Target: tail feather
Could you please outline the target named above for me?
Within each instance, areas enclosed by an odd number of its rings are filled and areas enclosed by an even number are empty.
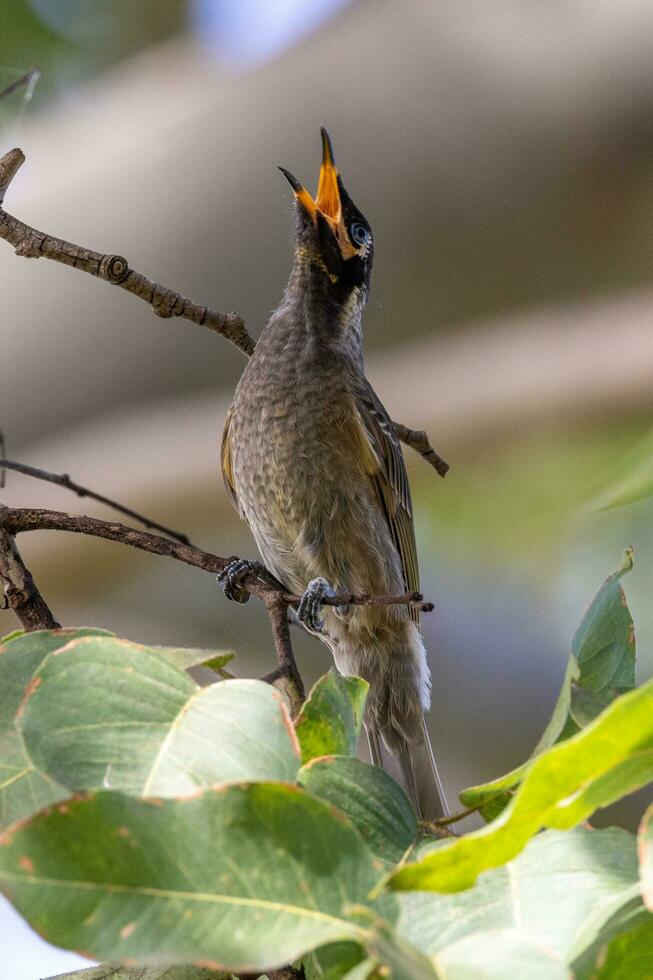
[[[402,787],[411,800],[420,819],[427,820],[434,820],[450,815],[443,789],[434,758],[430,741],[424,718],[422,718],[422,739],[410,743],[405,742],[395,751],[390,750],[376,729],[366,726],[370,755],[374,764],[379,766],[389,773]]]

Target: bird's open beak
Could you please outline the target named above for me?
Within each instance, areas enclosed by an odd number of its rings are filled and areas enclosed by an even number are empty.
[[[340,195],[338,184],[338,171],[335,163],[332,144],[326,129],[322,126],[321,130],[322,142],[322,163],[320,171],[317,194],[314,200],[310,194],[290,172],[281,167],[279,168],[289,181],[297,199],[315,222],[318,211],[325,217],[335,232],[341,224],[342,214]]]

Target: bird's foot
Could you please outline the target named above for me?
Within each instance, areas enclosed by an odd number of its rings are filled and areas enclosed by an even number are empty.
[[[227,599],[243,604],[249,600],[250,596],[249,592],[239,586],[247,575],[253,574],[276,587],[280,586],[260,561],[235,558],[217,575],[217,582],[223,586],[224,593]]]
[[[324,626],[324,621],[318,618],[324,597],[331,597],[336,594],[328,582],[323,578],[312,579],[303,594],[297,610],[298,619],[310,631],[321,633]]]

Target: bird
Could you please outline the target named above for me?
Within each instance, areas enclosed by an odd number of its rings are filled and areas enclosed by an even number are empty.
[[[372,227],[348,194],[337,168],[331,138],[322,126],[322,160],[315,199],[288,169],[280,168],[294,192],[296,221],[293,266],[281,303],[263,329],[240,380],[226,418],[221,447],[222,472],[228,495],[253,534],[262,561],[235,558],[219,576],[228,598],[245,602],[247,594],[239,585],[247,574],[271,575],[289,591],[302,596],[296,614],[301,624],[329,646],[338,672],[363,678],[369,683],[365,722],[371,760],[388,771],[405,788],[421,820],[438,819],[448,812],[423,716],[430,706],[430,675],[416,609],[399,605],[322,605],[324,598],[338,593],[390,595],[419,590],[419,575],[410,490],[402,450],[389,415],[364,374],[362,316],[369,293],[374,251]]]

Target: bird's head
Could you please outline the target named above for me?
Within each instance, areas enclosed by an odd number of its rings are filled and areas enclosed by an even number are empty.
[[[328,294],[341,302],[346,302],[354,289],[358,289],[363,300],[367,297],[371,275],[374,248],[372,232],[369,223],[354,204],[345,189],[335,163],[332,143],[326,130],[322,127],[322,159],[317,192],[315,199],[290,172],[283,168],[279,168],[288,180],[295,194],[297,214],[296,253],[301,268],[309,270],[309,274],[322,279]]]

